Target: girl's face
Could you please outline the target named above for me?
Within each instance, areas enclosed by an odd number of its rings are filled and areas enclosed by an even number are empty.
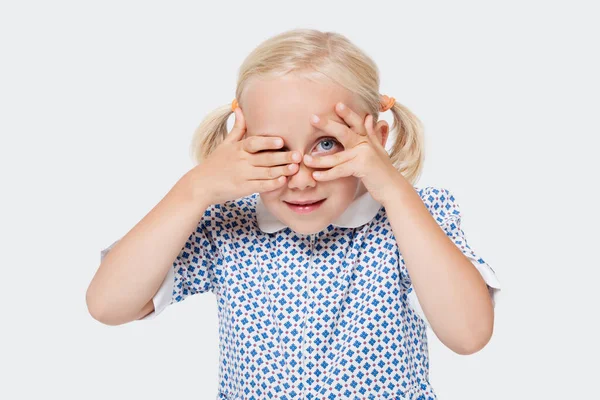
[[[278,151],[297,151],[302,155],[309,154],[315,157],[334,154],[343,151],[344,147],[333,138],[325,133],[316,129],[310,122],[310,117],[315,114],[322,118],[328,118],[346,125],[342,118],[337,115],[334,109],[336,103],[341,101],[364,118],[366,114],[359,110],[351,92],[334,83],[318,83],[297,75],[289,74],[283,77],[266,80],[251,80],[242,95],[240,103],[244,104],[243,111],[247,129],[245,137],[256,136],[274,136],[283,138],[284,144]],[[325,228],[339,217],[353,201],[358,190],[363,191],[358,178],[347,177],[325,182],[316,181],[312,176],[313,169],[309,168],[301,161],[297,172],[293,175],[288,176],[287,183],[277,190],[261,193],[261,199],[267,209],[283,223],[298,233],[305,234],[317,233]],[[292,201],[326,199],[316,210],[306,213],[297,212],[286,203]]]

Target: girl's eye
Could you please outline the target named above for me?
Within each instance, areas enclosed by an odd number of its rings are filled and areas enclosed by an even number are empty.
[[[324,138],[326,139],[322,139],[319,143],[319,145],[323,144],[323,151],[330,151],[334,148],[336,144],[338,144],[340,143],[336,140],[332,138]]]

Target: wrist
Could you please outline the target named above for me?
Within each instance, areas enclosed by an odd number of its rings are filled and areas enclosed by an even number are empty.
[[[177,182],[172,190],[177,193],[186,203],[191,204],[202,209],[202,213],[213,203],[210,196],[210,192],[207,187],[202,178],[198,177],[196,168],[194,168],[181,177]]]
[[[395,205],[401,204],[415,192],[414,188],[399,172],[393,181],[393,184],[388,185],[384,196],[381,201],[381,203],[386,209]]]

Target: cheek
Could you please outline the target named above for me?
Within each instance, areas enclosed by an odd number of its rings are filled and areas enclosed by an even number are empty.
[[[260,194],[261,198],[261,199],[265,204],[277,202],[280,196],[282,190],[281,188],[276,190],[268,192],[264,192]]]
[[[331,193],[335,193],[339,197],[348,197],[351,199],[353,199],[357,189],[359,182],[359,178],[353,177],[346,177],[327,182],[330,184],[329,189]]]

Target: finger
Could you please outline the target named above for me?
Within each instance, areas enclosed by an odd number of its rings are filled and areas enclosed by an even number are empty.
[[[375,134],[373,124],[373,118],[371,114],[370,114],[366,116],[364,124],[367,132],[368,136],[375,136]]]
[[[243,140],[243,148],[246,152],[253,153],[257,153],[264,150],[268,150],[277,149],[283,146],[283,141],[281,138],[264,136],[251,136]]]
[[[311,124],[320,130],[329,134],[334,137],[343,145],[347,148],[352,147],[357,139],[361,137],[348,126],[342,123],[332,120],[328,118],[320,118],[316,115],[313,115],[310,119]]]
[[[310,123],[316,128],[322,131],[327,133],[336,138],[339,142],[347,147],[348,144],[352,142],[354,136],[356,136],[356,133],[350,129],[350,127],[328,118],[321,118],[317,115],[313,115],[310,119]]]
[[[312,175],[316,180],[321,181],[329,181],[346,177],[353,176],[354,171],[352,161],[349,161],[338,165],[330,169],[321,171],[314,171]]]
[[[356,151],[355,152],[354,148],[347,150],[343,151],[330,155],[313,157],[315,156],[305,155],[303,160],[306,165],[312,168],[331,168],[348,161],[353,159],[356,155]]]
[[[250,191],[255,193],[257,192],[262,193],[271,191],[276,190],[283,186],[287,182],[287,178],[285,176],[281,176],[271,180],[254,180],[248,181],[248,184]]]
[[[256,180],[261,179],[276,179],[281,176],[287,176],[295,174],[298,170],[298,164],[287,164],[287,165],[272,167],[262,167],[252,168],[250,179]]]
[[[234,111],[235,116],[235,120],[234,125],[232,129],[229,133],[224,140],[224,142],[228,142],[230,143],[240,141],[246,131],[245,120],[241,108],[237,107]]]
[[[354,132],[360,135],[366,135],[363,118],[342,102],[336,104],[335,109],[337,113],[349,126]]]
[[[380,150],[383,149],[387,154],[387,152],[384,147],[381,143],[380,140],[376,134],[374,127],[374,119],[373,117],[370,113],[365,119],[365,123],[364,123],[367,133],[367,135],[373,145]]]
[[[272,151],[256,154],[252,155],[250,163],[255,166],[273,166],[294,163],[299,163],[302,159],[300,152],[296,151],[282,152]]]

